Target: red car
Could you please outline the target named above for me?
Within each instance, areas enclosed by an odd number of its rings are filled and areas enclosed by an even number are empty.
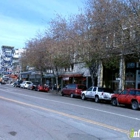
[[[81,92],[87,89],[85,85],[79,84],[70,84],[66,85],[61,91],[61,95],[63,95],[61,96],[68,95],[72,98],[77,96],[81,97]]]
[[[37,87],[37,91],[49,92],[47,91],[49,91],[49,87],[45,85],[38,85]]]
[[[127,106],[129,105],[133,108],[131,109],[138,110],[136,109],[140,108],[140,89],[126,89],[124,90],[120,93],[112,95],[111,100],[112,105],[115,106],[122,104]]]

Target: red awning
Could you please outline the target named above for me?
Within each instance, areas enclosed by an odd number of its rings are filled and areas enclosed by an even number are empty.
[[[59,75],[59,77],[83,77],[83,75],[81,74],[66,74],[62,75]]]

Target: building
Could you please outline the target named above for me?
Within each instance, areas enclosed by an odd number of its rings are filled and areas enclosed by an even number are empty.
[[[18,75],[20,74],[22,68],[21,67],[20,60],[21,54],[26,50],[24,49],[14,49],[13,57],[12,66],[12,73]]]
[[[14,47],[10,46],[2,46],[1,49],[1,59],[0,63],[1,65],[0,70],[2,75],[3,73],[3,75],[10,74],[12,71],[12,67],[13,59]]]
[[[14,49],[14,47],[10,46],[3,46],[1,47],[0,56],[0,73],[1,77],[4,75],[8,75],[13,79],[14,77],[14,79],[18,77],[19,77],[21,69],[20,61],[19,60],[21,55],[24,51],[26,49]]]

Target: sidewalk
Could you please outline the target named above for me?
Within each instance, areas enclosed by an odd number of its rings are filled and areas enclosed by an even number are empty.
[[[56,94],[57,94],[61,95],[61,91],[58,92],[57,90],[49,90],[49,93]]]

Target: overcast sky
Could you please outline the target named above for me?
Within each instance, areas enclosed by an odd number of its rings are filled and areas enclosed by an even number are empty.
[[[25,42],[30,39],[36,37],[36,36],[40,31],[40,33],[44,33],[44,32],[47,27],[48,22],[55,17],[56,14],[64,15],[65,16],[73,14],[77,14],[79,13],[79,9],[83,8],[84,4],[86,0],[0,0],[0,48],[2,45],[11,46],[12,46],[16,48],[24,48],[25,46]]]

